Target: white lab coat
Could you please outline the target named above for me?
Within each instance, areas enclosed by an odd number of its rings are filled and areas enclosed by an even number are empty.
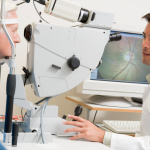
[[[117,134],[113,133],[112,135],[110,147],[111,148],[114,150],[150,150],[150,84],[147,88],[146,86],[143,96],[143,105],[142,112],[141,125],[139,134],[136,135],[139,137],[133,137],[125,135]]]

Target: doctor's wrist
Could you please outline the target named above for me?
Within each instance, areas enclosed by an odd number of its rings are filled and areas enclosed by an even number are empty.
[[[102,143],[103,143],[104,138],[105,134],[106,131],[104,131],[100,129],[101,130],[100,133],[99,142]]]

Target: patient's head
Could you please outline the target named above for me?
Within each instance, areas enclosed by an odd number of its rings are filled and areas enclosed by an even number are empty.
[[[142,52],[142,62],[147,65],[150,65],[150,13],[148,14],[147,14],[141,18],[147,19],[145,20],[148,22],[143,33],[143,37]]]
[[[9,42],[9,41],[6,36],[3,29],[2,28],[1,24],[0,26],[0,59],[1,59],[7,56],[11,56],[11,52],[12,52],[10,43]],[[17,6],[14,4],[8,1],[5,1],[5,19],[16,19],[18,18],[16,12]],[[6,25],[7,30],[13,41],[15,45],[15,46],[17,45],[15,44],[20,42],[20,38],[17,32],[18,27],[18,23],[14,23],[16,24],[10,24]]]

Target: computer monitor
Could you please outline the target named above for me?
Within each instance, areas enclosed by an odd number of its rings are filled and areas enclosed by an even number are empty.
[[[131,105],[126,105],[124,102],[126,101],[122,99],[123,103],[117,105],[116,106],[117,102],[121,102],[121,98],[119,97],[133,97],[142,98],[143,92],[144,92],[144,88],[148,86],[148,81],[147,83],[146,77],[150,72],[150,66],[142,63],[142,45],[143,37],[142,33],[134,33],[122,31],[119,32],[122,34],[122,40],[117,42],[110,42],[106,45],[102,59],[102,64],[97,68],[93,71],[91,72],[91,76],[87,78],[84,82],[77,87],[77,91],[83,94],[101,95],[102,97],[91,98],[90,97],[89,102],[93,100],[93,104],[94,103],[99,99],[103,99],[102,105],[106,105],[108,97],[103,98],[105,97],[102,96],[117,97],[119,98],[112,98],[113,100],[117,99],[117,101],[116,101],[112,101],[112,106],[130,107],[129,106]],[[108,104],[109,106],[111,100],[109,98]],[[113,29],[112,33],[117,31],[115,31]]]

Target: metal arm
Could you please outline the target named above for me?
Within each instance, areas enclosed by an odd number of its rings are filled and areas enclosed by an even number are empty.
[[[15,70],[14,65],[10,64],[15,60],[15,47],[14,43],[11,38],[6,28],[5,23],[5,0],[2,0],[1,3],[1,21],[2,27],[11,45],[12,51],[11,60],[9,65],[10,69],[10,74],[8,75],[7,82],[7,90],[6,88],[7,94],[6,108],[5,117],[5,123],[4,132],[5,132],[3,141],[6,142],[10,141],[8,140],[11,133],[12,123],[13,104],[14,97],[16,86],[16,81]]]

